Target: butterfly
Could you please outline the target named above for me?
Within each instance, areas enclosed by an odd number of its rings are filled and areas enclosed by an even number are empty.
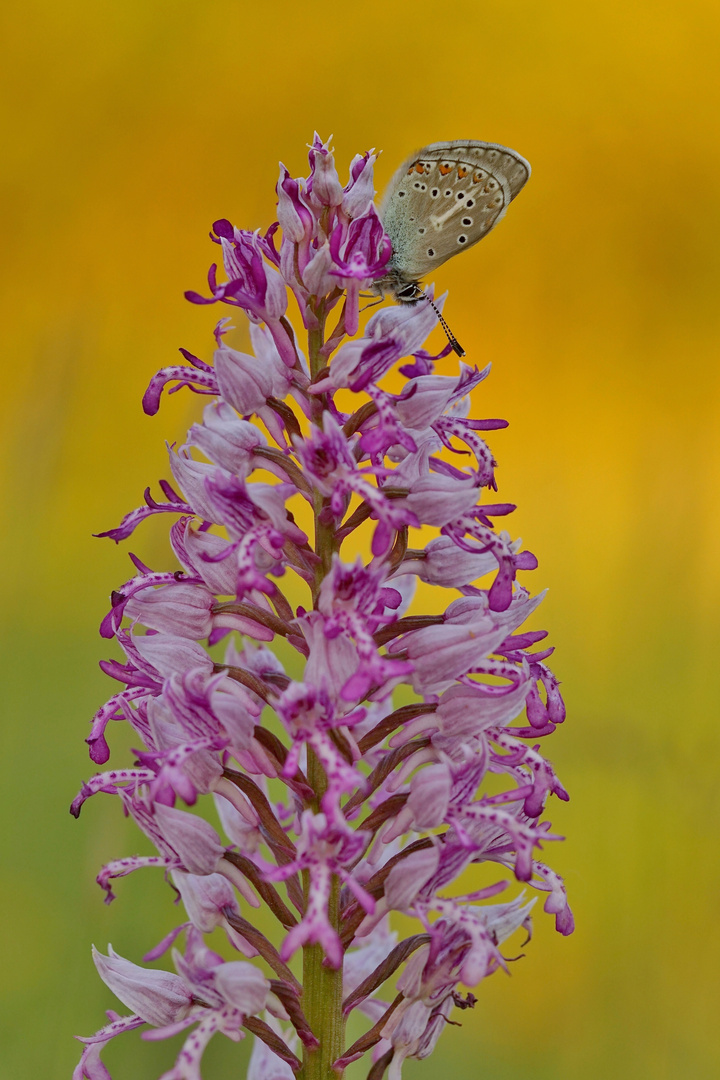
[[[529,179],[531,171],[529,163],[515,151],[498,144],[469,140],[432,143],[410,156],[398,169],[389,184],[380,207],[380,218],[392,245],[392,254],[385,277],[375,283],[375,290],[400,302],[414,303],[425,295],[420,288],[420,280],[459,252],[471,247],[486,236],[504,215],[509,205]]]

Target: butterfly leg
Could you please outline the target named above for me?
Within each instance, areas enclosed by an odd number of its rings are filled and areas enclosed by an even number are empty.
[[[382,302],[384,298],[380,297],[372,300],[371,302],[365,305],[360,309],[360,313],[361,313],[371,308],[376,306]],[[372,294],[367,294],[359,293],[360,297],[364,299],[369,299]]]

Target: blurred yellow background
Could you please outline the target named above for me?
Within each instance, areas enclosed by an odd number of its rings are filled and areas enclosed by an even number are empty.
[[[95,1031],[112,1001],[91,969],[90,940],[137,960],[177,919],[158,875],[126,879],[109,910],[92,879],[102,861],[137,850],[113,800],[95,799],[77,823],[66,809],[89,765],[83,742],[89,718],[111,689],[96,667],[108,648],[96,634],[111,589],[129,577],[128,549],[160,569],[168,563],[165,522],[151,521],[122,548],[92,537],[139,503],[143,488],[167,473],[163,439],[179,439],[203,402],[184,392],[165,400],[159,417],[144,417],[139,398],[155,369],[176,361],[178,345],[208,357],[217,309],[194,308],[181,298],[184,288],[201,289],[212,252],[207,228],[220,215],[251,229],[272,222],[278,158],[302,176],[313,128],[334,139],[341,176],[354,152],[377,146],[379,191],[406,154],[431,141],[466,137],[506,143],[530,159],[534,176],[498,230],[473,251],[440,269],[436,285],[451,290],[445,312],[471,363],[494,363],[478,399],[481,415],[506,417],[512,425],[489,440],[499,460],[500,497],[519,504],[510,527],[541,559],[528,585],[551,588],[543,610],[570,716],[546,748],[573,800],[550,815],[566,840],[549,858],[565,874],[579,929],[571,939],[557,937],[541,912],[525,959],[481,984],[478,1008],[445,1034],[433,1058],[405,1066],[409,1080],[451,1074],[459,1080],[663,1080],[720,1076],[720,910],[717,647],[718,597],[718,331],[720,7],[710,0],[435,2],[259,4],[232,0],[25,0],[2,15],[2,298],[4,529],[2,639],[4,713],[0,941],[8,954],[0,982],[1,1080],[68,1078],[80,1050],[70,1036]],[[116,1080],[152,1080],[171,1064],[171,1045],[141,1045],[132,1034],[106,1055]],[[219,1038],[208,1054],[207,1080],[243,1077],[246,1050]]]

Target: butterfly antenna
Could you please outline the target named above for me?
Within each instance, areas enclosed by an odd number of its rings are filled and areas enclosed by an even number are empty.
[[[454,352],[460,357],[466,356],[465,351],[455,337],[441,313],[435,304],[430,298],[423,294],[430,304],[436,314],[439,321],[443,329]]]

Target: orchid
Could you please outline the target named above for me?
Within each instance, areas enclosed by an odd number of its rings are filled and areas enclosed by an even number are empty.
[[[109,1040],[138,1027],[149,1040],[185,1032],[185,1042],[164,1080],[200,1080],[202,1052],[213,1035],[256,1040],[248,1076],[335,1080],[349,1063],[369,1055],[369,1080],[400,1080],[404,1060],[428,1056],[456,1010],[475,1005],[474,987],[509,964],[502,942],[530,922],[536,889],[562,935],[573,931],[563,880],[537,856],[546,844],[560,839],[545,816],[548,803],[569,798],[540,746],[566,717],[543,631],[521,628],[543,599],[516,578],[538,566],[536,558],[496,524],[515,508],[493,500],[496,460],[481,434],[505,427],[505,421],[470,419],[470,395],[488,375],[488,367],[438,374],[425,341],[438,322],[430,288],[415,303],[380,309],[360,328],[361,293],[384,275],[392,251],[373,203],[373,153],[356,156],[343,187],[330,148],[315,136],[308,178],[292,178],[283,165],[277,187],[278,221],[262,236],[218,219],[212,228],[227,280],[211,267],[208,295],[186,293],[193,304],[230,304],[246,317],[250,353],[229,346],[227,317],[217,324],[212,362],[181,351],[189,365],[168,365],[152,378],[142,404],[155,415],[164,392],[186,388],[211,398],[183,445],[169,449],[170,481],[103,536],[125,541],[150,515],[167,514],[174,565],[154,570],[134,555],[128,580],[114,592],[101,636],[115,639],[125,656],[100,665],[121,686],[95,715],[87,741],[97,772],[84,783],[71,808],[76,817],[91,796],[114,795],[157,852],[114,859],[97,876],[109,903],[121,878],[138,870],[161,869],[188,916],[144,960],[154,965],[171,946],[175,972],[94,952],[97,973],[127,1009],[88,1038],[73,1080],[109,1080],[100,1052]],[[129,724],[140,747],[132,764],[109,767],[111,721]],[[413,598],[418,580],[442,597],[442,610],[423,614]],[[463,893],[456,879],[482,864],[491,884]],[[347,1046],[344,1021],[356,1009],[368,1020],[366,1033]],[[255,926],[252,911],[263,906],[276,922],[275,935]],[[280,639],[298,658],[287,672],[271,646]],[[398,941],[395,912],[415,920],[415,933]],[[307,341],[304,352],[288,313],[294,298]],[[212,932],[225,934],[224,956],[204,942]],[[521,884],[508,901],[495,899],[515,882]]]

